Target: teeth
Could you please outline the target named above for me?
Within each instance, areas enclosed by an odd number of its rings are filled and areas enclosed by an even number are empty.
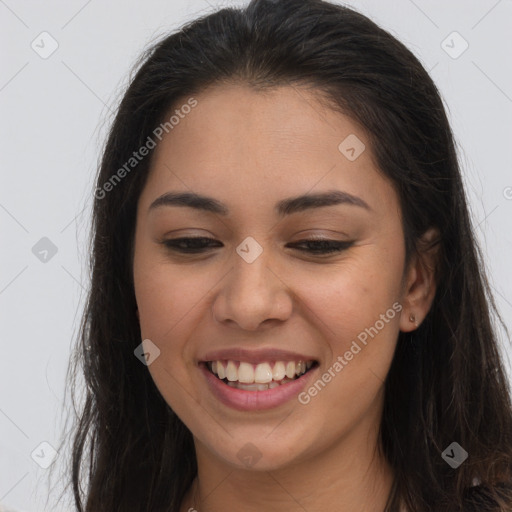
[[[261,363],[256,366],[254,381],[258,383],[267,383],[271,382],[273,377],[272,374],[272,370],[269,363]]]
[[[249,391],[263,391],[269,389],[269,388],[268,384],[253,383],[249,384],[245,384],[238,382],[228,382],[228,384],[232,387]],[[278,385],[280,384],[274,383]]]
[[[288,382],[300,376],[312,367],[314,361],[286,361],[275,361],[272,368],[272,363],[266,362],[255,365],[245,362],[229,361],[212,361],[207,364],[210,370],[222,380],[227,379],[230,386],[240,389],[255,390],[260,390],[271,389],[280,384]]]
[[[238,379],[234,379],[242,383],[246,383],[261,382],[255,378],[255,372],[253,366],[250,364],[245,362],[241,362],[238,371]]]
[[[279,382],[272,381],[267,384],[257,383],[246,384],[238,382],[227,382],[227,385],[234,388],[243,390],[248,391],[263,391],[274,388],[291,381],[292,380],[286,378]]]
[[[277,381],[282,380],[285,376],[286,372],[284,363],[280,361],[279,361],[275,363],[273,370],[272,377],[273,375],[273,380]]]
[[[220,379],[224,379],[226,376],[224,364],[220,361],[216,361],[218,362],[215,362],[217,367],[217,375],[219,378]],[[212,368],[213,373],[216,373],[213,367],[213,362],[212,364]]]
[[[238,377],[238,370],[236,365],[235,362],[230,360],[227,364],[226,369],[226,378],[230,381],[235,381],[239,380]]]

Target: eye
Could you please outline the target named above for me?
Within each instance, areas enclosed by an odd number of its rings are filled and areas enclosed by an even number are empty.
[[[217,245],[217,248],[223,244],[214,239],[206,237],[181,237],[183,238],[169,239],[162,241],[165,246],[172,250],[184,253],[201,253],[207,248]]]
[[[353,245],[354,241],[341,241],[325,239],[305,239],[290,245],[293,247],[303,246],[305,245],[308,247],[305,249],[297,249],[304,252],[308,252],[315,255],[318,254],[326,254],[340,252],[347,249]]]
[[[169,239],[162,241],[165,246],[170,249],[178,252],[191,254],[204,252],[209,248],[222,247],[222,243],[214,239],[206,237],[181,237],[183,238]],[[349,241],[341,241],[325,239],[306,239],[288,245],[302,252],[307,252],[314,255],[335,253],[348,249],[355,242]]]

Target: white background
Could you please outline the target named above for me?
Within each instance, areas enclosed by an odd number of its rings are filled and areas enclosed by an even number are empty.
[[[0,381],[0,504],[25,512],[72,510],[71,506],[54,506],[60,483],[46,505],[48,470],[41,469],[30,456],[42,441],[59,447],[66,409],[63,405],[68,360],[77,329],[87,283],[87,236],[94,175],[106,131],[135,59],[151,42],[189,20],[223,5],[242,5],[243,1],[217,2],[213,0],[89,1],[0,0],[0,41],[2,64],[0,71],[1,155],[0,221],[1,225],[0,296],[1,334]],[[508,0],[364,0],[347,2],[393,33],[417,55],[431,73],[445,100],[458,143],[474,220],[503,318],[512,327],[512,270],[510,266],[512,231],[512,140],[512,1]],[[460,33],[470,46],[459,58],[453,60],[440,45],[454,30]],[[44,30],[58,42],[58,48],[47,60],[40,57],[30,46]],[[32,253],[32,248],[42,237],[48,237],[59,251],[44,264]],[[450,36],[445,43],[460,51],[462,40]],[[63,466],[66,454],[61,451],[54,464],[57,474]]]

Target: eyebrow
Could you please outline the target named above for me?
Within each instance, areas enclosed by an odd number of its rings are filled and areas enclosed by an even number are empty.
[[[333,190],[321,193],[306,194],[295,197],[287,198],[276,203],[275,208],[277,215],[281,217],[310,209],[344,204],[356,206],[363,208],[369,211],[373,209],[361,198],[345,192],[337,190]],[[224,216],[229,215],[229,210],[227,206],[214,198],[191,192],[167,192],[153,201],[148,209],[151,210],[165,206],[175,206],[188,207]]]

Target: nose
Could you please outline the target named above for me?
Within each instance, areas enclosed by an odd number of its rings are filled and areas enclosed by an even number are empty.
[[[268,251],[264,250],[262,254],[251,263],[247,262],[235,252],[233,256],[233,267],[222,282],[222,287],[219,291],[212,305],[215,320],[224,324],[233,326],[235,325],[244,330],[253,331],[260,329],[263,324],[268,327],[283,322],[291,316],[293,305],[292,292],[282,277],[276,265],[267,257]]]

